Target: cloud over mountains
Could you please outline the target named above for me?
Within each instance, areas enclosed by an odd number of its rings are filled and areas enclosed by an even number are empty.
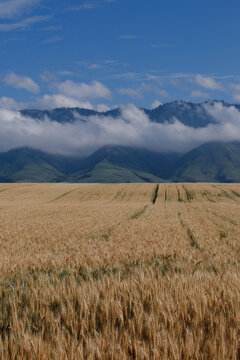
[[[227,107],[220,103],[210,103],[202,104],[209,115],[211,115],[215,121],[207,126],[199,128],[194,128],[183,124],[177,118],[173,118],[171,122],[158,123],[151,121],[145,112],[130,104],[121,108],[121,115],[116,117],[100,115],[84,117],[74,113],[75,121],[70,123],[61,123],[51,120],[47,116],[42,120],[37,120],[27,116],[23,116],[19,111],[10,109],[6,104],[14,105],[6,97],[4,101],[0,101],[0,126],[1,130],[0,137],[0,151],[6,151],[13,148],[24,146],[28,146],[52,153],[67,154],[86,155],[100,147],[108,144],[141,147],[161,152],[186,152],[205,142],[214,141],[229,141],[240,140],[240,112],[233,106]]]

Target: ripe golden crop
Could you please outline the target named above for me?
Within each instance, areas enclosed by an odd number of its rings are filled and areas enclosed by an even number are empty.
[[[129,359],[183,360],[202,359],[240,359],[240,282],[239,274],[240,246],[240,185],[234,184],[105,184],[0,184],[0,306],[0,359],[65,359],[100,359],[124,360]]]

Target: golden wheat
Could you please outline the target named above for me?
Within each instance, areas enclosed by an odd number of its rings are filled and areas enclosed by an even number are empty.
[[[124,184],[109,185],[93,184],[0,184],[0,306],[0,355],[2,359],[63,359],[113,359],[161,359],[185,360],[202,359],[240,359],[240,280],[239,276],[240,244],[240,184],[167,184]]]

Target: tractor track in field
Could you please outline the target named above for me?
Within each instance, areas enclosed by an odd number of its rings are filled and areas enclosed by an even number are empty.
[[[197,249],[201,252],[205,251],[204,250],[198,243],[198,242],[192,231],[186,222],[183,220],[180,212],[178,212],[178,217],[181,224],[181,225],[186,232],[191,246]]]
[[[50,203],[54,202],[60,199],[65,197],[70,194],[78,190],[79,189],[81,188],[79,186],[78,188],[68,191],[60,195],[54,199],[48,202]]]
[[[221,194],[225,197],[223,198],[229,199],[235,201],[236,201],[236,198],[231,195],[235,195],[234,194],[231,190],[231,193],[230,193],[222,187],[217,185],[211,185],[211,187],[214,187],[212,188],[217,189],[221,191]],[[240,198],[240,195],[238,195],[239,196]]]
[[[152,204],[154,205],[156,203],[158,196],[159,189],[159,185],[158,183],[154,189],[152,196]]]

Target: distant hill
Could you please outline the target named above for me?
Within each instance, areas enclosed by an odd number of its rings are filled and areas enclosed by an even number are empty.
[[[63,182],[63,181],[84,183],[85,182],[119,183],[124,182],[163,182],[167,181],[176,182],[240,182],[240,142],[225,143],[217,142],[212,142],[200,146],[185,155],[156,153],[148,150],[119,146],[104,146],[86,158],[68,157],[56,155],[48,154],[41,151],[28,148],[23,148],[12,150],[8,152],[0,154],[0,182]]]
[[[41,151],[32,149],[26,147],[24,148],[16,149],[0,154],[0,182],[51,182],[66,181],[69,174],[79,168],[80,159],[78,160],[63,156],[47,154]]]
[[[159,181],[162,182],[161,176],[166,172],[166,169],[178,159],[180,155],[174,154],[164,154],[152,152],[148,150],[119,146],[104,146],[83,161],[82,168],[78,173],[74,174],[72,178],[74,181],[101,182],[106,182],[106,178],[110,182],[155,182]]]
[[[159,154],[146,150],[112,146],[105,146],[86,158],[74,158],[48,154],[41,151],[28,148],[22,148],[9,151],[9,152],[0,154],[0,182],[58,182],[62,181],[81,182],[159,182],[164,181],[159,177],[168,169],[168,164],[172,164],[178,157],[178,155],[172,154]]]
[[[240,142],[225,143],[217,142],[211,142],[200,146],[181,157],[165,174],[165,178],[173,181],[182,182],[240,182]]]
[[[152,174],[156,176],[161,177],[166,171],[180,156],[174,153],[159,153],[150,151],[145,149],[129,147],[119,146],[112,146],[108,145],[102,147],[87,158],[83,161],[83,165],[86,169],[93,168],[100,163],[107,162],[112,165],[118,167],[125,168],[137,171],[141,171]]]

